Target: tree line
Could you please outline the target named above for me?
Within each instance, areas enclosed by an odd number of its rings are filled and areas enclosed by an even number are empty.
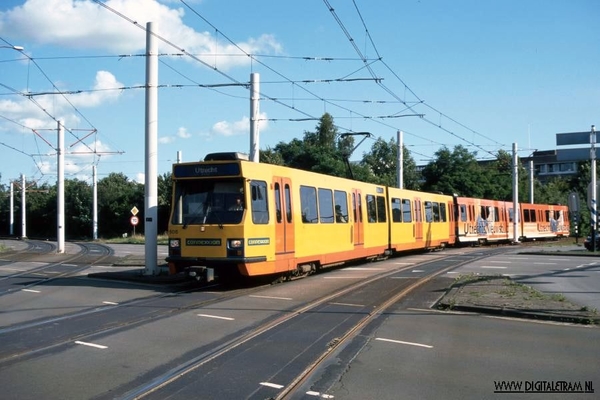
[[[381,138],[370,141],[370,150],[363,152],[360,161],[349,161],[362,143],[357,144],[354,136],[339,133],[330,114],[326,113],[320,119],[313,131],[305,131],[302,139],[294,139],[288,143],[280,142],[272,148],[261,151],[260,162],[281,165],[383,185],[396,186],[397,143],[393,137],[387,141]],[[497,153],[496,159],[485,162],[477,162],[477,153],[459,145],[451,149],[442,146],[424,167],[419,168],[407,148],[403,146],[403,182],[406,189],[512,201],[512,155],[502,150]],[[112,173],[97,182],[98,220],[98,238],[116,237],[133,231],[130,222],[131,210],[134,206],[140,210],[136,232],[143,233],[144,211],[144,185],[130,180],[123,173]],[[46,183],[39,185],[35,182],[27,182],[26,203],[27,237],[55,238],[57,231],[57,186]],[[65,179],[65,236],[67,240],[82,240],[92,238],[92,186],[86,182],[76,179]],[[566,204],[570,192],[575,192],[582,200],[587,198],[587,186],[590,180],[590,164],[583,162],[578,165],[578,176],[570,179],[557,178],[542,185],[538,180],[534,182],[535,203]],[[157,229],[159,234],[167,231],[172,194],[171,172],[158,176],[158,222]],[[9,186],[4,184],[0,186],[0,235],[5,236],[9,234],[10,212]],[[519,169],[519,202],[529,202],[529,175],[520,164]],[[21,236],[21,217],[20,188],[15,188],[14,211],[14,236]],[[579,232],[587,232],[589,228],[589,213],[585,212],[580,215]]]

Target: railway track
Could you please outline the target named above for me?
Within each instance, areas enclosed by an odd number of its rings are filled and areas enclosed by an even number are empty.
[[[328,387],[313,389],[319,386],[311,381],[315,372],[332,361],[336,351],[350,344],[357,335],[369,329],[387,309],[432,278],[462,264],[509,250],[505,248],[485,248],[454,252],[445,251],[422,257],[428,261],[403,265],[404,257],[324,272],[315,276],[287,283],[239,288],[222,288],[218,285],[167,289],[163,288],[146,296],[117,304],[90,306],[60,315],[34,319],[0,328],[0,370],[5,372],[23,368],[76,351],[74,343],[106,343],[113,338],[120,344],[125,345],[122,338],[167,328],[163,334],[174,340],[185,338],[182,346],[181,355],[166,359],[142,370],[123,371],[118,374],[132,373],[110,386],[101,386],[82,397],[131,399],[146,398],[197,398],[200,392],[203,398],[266,398],[279,399],[306,398],[306,385],[312,387],[311,391],[326,396]],[[247,306],[249,313],[257,312],[256,321],[222,334],[211,324],[192,325],[188,332],[177,331],[179,322],[200,315],[208,317],[217,310],[227,310],[243,315]],[[291,305],[282,305],[275,297],[272,311],[262,318],[260,309],[272,299],[267,293],[274,290],[303,293],[304,297]],[[112,347],[126,360],[135,353],[137,357],[155,357],[153,349],[131,343],[126,347]],[[344,280],[345,271],[360,271],[364,269],[378,271],[362,279]],[[94,368],[106,374],[110,368],[103,357],[93,362]],[[66,370],[61,389],[70,386]],[[52,286],[52,280],[38,283],[41,287]],[[61,396],[73,396],[68,388]],[[417,278],[414,271],[422,271]],[[251,305],[252,300],[261,306]],[[229,381],[234,375],[235,383]]]
[[[221,380],[223,376],[234,376],[237,371],[221,371],[222,365],[232,365],[227,359],[235,359],[245,353],[244,358],[259,359],[269,352],[264,343],[270,343],[269,347],[280,348],[281,359],[272,363],[278,366],[262,373],[272,379],[268,382],[262,382],[260,387],[245,392],[241,388],[237,393],[225,392],[204,392],[207,398],[227,397],[284,399],[303,398],[307,393],[298,393],[299,389],[305,386],[315,370],[332,362],[331,358],[337,349],[348,344],[358,333],[376,320],[382,313],[420,286],[437,276],[466,263],[507,251],[506,247],[472,252],[468,255],[443,257],[434,261],[419,264],[418,268],[428,272],[419,278],[407,279],[392,279],[399,274],[415,269],[414,265],[393,270],[341,288],[281,314],[244,333],[171,368],[165,373],[124,394],[120,399],[134,399],[187,398],[200,389],[226,387],[227,383]],[[298,339],[299,344],[288,342],[299,326],[313,326],[320,325],[319,333]],[[340,318],[318,318],[327,312],[347,314]],[[360,293],[380,293],[370,301]],[[309,395],[327,398],[327,394],[314,391]],[[286,348],[303,349],[300,354],[294,351],[287,353]],[[345,311],[326,311],[332,307],[340,307]],[[284,342],[277,344],[280,336],[285,337]],[[363,296],[364,304],[355,301]],[[248,352],[257,353],[249,357]],[[324,350],[315,352],[316,347]],[[281,336],[280,332],[290,332]]]
[[[114,254],[110,247],[97,243],[71,243],[78,249],[70,254],[56,254],[56,244],[51,242],[35,240],[26,240],[26,248],[16,252],[3,253],[1,261],[6,275],[0,277],[0,297],[16,291],[32,288],[36,286],[46,284],[54,280],[75,275],[95,264],[103,263]]]

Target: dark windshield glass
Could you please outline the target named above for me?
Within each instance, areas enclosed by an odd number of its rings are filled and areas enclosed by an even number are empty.
[[[239,179],[233,180],[196,180],[176,181],[174,207],[172,214],[172,224],[187,226],[191,224],[237,224],[241,222],[245,209],[243,182]]]

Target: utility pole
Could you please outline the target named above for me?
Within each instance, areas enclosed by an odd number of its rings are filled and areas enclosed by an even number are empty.
[[[403,190],[403,133],[400,129],[397,132],[397,187]]]
[[[64,190],[64,128],[61,120],[58,121],[57,160],[57,253],[65,253],[65,216],[64,209],[65,211]]]
[[[26,194],[26,188],[25,175],[22,174],[21,177],[22,200],[21,208],[22,214],[22,220],[21,239],[25,239],[27,238],[26,231],[26,197],[25,192]]]
[[[258,73],[251,73],[251,83],[250,90],[251,94],[250,111],[250,160],[254,162],[259,162],[259,98],[260,78]]]
[[[520,235],[519,234],[519,226],[520,213],[518,199],[518,164],[517,143],[513,143],[512,149],[513,151],[513,244],[518,244]]]
[[[146,93],[145,112],[146,116],[145,137],[145,208],[144,212],[145,258],[145,275],[158,275],[157,254],[157,152],[158,117],[158,42],[154,34],[157,29],[157,24],[149,21],[146,26]]]
[[[97,174],[96,165],[93,165],[92,169],[93,179],[92,186],[93,184],[93,205],[92,216],[93,240],[98,240],[98,218],[97,195]]]

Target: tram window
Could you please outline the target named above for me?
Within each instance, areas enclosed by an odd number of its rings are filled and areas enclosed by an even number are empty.
[[[318,194],[320,223],[333,223],[334,221],[333,197],[331,189],[329,189],[318,188]]]
[[[363,222],[362,202],[362,199],[359,193],[358,200],[358,217],[361,223],[362,222]]]
[[[513,208],[509,208],[508,210],[509,214],[509,223],[512,223],[514,220],[514,210]]]
[[[411,203],[409,199],[403,199],[402,202],[402,208],[403,222],[412,222],[411,209]]]
[[[357,215],[356,202],[356,194],[354,193],[352,193],[352,204],[354,219],[355,222],[358,221]]]
[[[493,208],[494,212],[494,221],[498,222],[499,220],[498,206]]]
[[[305,223],[318,223],[317,201],[316,188],[312,187],[304,186],[300,186],[300,195],[302,214],[302,221]]]
[[[334,192],[335,208],[335,215],[337,223],[348,223],[348,213],[347,196],[347,192],[335,190]]]
[[[251,201],[252,217],[253,223],[258,224],[268,224],[269,222],[268,206],[267,197],[267,186],[266,182],[262,181],[252,181],[250,185],[251,185]]]
[[[368,195],[366,196],[367,206],[368,222],[376,222],[377,220],[377,208],[375,198],[376,197],[372,195]]]
[[[439,204],[440,208],[440,221],[442,222],[446,222],[447,220],[446,205],[445,203],[441,203]]]
[[[440,216],[439,203],[435,202],[433,202],[432,205],[433,217],[433,221],[435,222],[439,222],[440,220]]]
[[[392,198],[392,221],[396,223],[401,222],[402,222],[401,200],[401,199],[396,198]]]
[[[427,201],[424,202],[425,212],[425,222],[431,223],[432,221],[433,223],[433,206],[431,202]]]
[[[281,197],[281,193],[280,186],[278,182],[275,183],[274,192],[275,199],[276,217],[277,223],[281,223],[282,222],[282,218]]]
[[[467,214],[466,205],[462,204],[459,205],[460,213],[460,219],[462,222],[466,222],[467,220]]]
[[[285,196],[285,200],[286,218],[288,223],[291,223],[292,221],[291,199],[291,190],[289,184],[285,184],[284,191]]]
[[[377,221],[380,222],[386,222],[387,220],[386,204],[385,197],[381,196],[377,196]]]

